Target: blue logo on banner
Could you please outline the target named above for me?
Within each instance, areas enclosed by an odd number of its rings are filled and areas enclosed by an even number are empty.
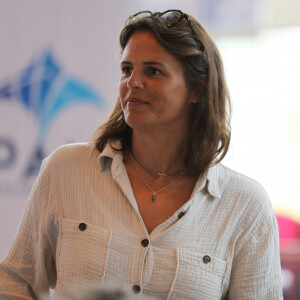
[[[100,109],[105,106],[102,98],[89,86],[77,79],[66,75],[54,58],[50,51],[46,51],[39,59],[33,61],[21,74],[16,80],[0,86],[0,101],[8,101],[17,100],[29,111],[34,114],[37,120],[39,130],[38,135],[38,141],[36,149],[25,172],[26,177],[35,173],[39,170],[41,162],[45,155],[43,148],[51,125],[58,114],[75,103],[88,103]]]

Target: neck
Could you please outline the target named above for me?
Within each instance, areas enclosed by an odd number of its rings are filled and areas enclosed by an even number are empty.
[[[179,138],[179,135],[176,136],[168,134],[158,134],[144,135],[137,132],[133,130],[132,139],[131,150],[133,154],[140,163],[147,167],[158,171],[162,173],[170,173],[175,172],[180,169],[184,167],[183,155],[185,147],[185,140]]]

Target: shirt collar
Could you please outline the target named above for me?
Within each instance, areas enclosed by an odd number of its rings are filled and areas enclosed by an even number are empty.
[[[114,149],[121,149],[122,147],[121,143],[118,139],[117,141],[109,141],[106,145],[101,153],[98,158],[99,165],[100,167],[100,171],[103,172],[108,168],[112,167],[111,166],[112,161],[116,155],[120,154],[120,151]]]
[[[220,165],[218,164],[209,168],[207,174],[207,188],[209,193],[214,197],[218,199],[222,198],[221,197],[219,186],[219,171]]]
[[[213,166],[208,169],[204,174],[203,176],[199,177],[195,185],[194,191],[192,194],[191,198],[193,197],[195,193],[199,192],[205,188],[206,188],[207,192],[215,199],[215,198],[219,199],[221,198],[219,190],[218,181],[219,183],[218,177],[219,179],[219,173],[218,164],[217,166]]]

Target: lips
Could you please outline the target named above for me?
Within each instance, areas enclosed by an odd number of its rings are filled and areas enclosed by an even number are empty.
[[[129,97],[131,98],[127,98],[125,101],[125,105],[129,104],[129,105],[133,104],[131,105],[137,104],[135,105],[142,104],[150,104],[146,101],[138,98]]]

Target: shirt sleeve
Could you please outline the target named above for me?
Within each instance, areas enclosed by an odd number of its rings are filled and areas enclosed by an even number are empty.
[[[45,166],[44,161],[41,170],[32,190],[15,240],[7,256],[0,264],[0,299],[15,299],[38,299],[38,296],[42,293],[46,294],[49,293],[49,286],[55,285],[56,277],[54,254],[54,248],[49,238],[51,235],[47,234],[48,212],[49,178]]]
[[[245,245],[239,254],[237,258],[233,263],[229,291],[229,299],[234,300],[241,299],[246,300],[250,299],[257,300],[261,299],[268,300],[276,300],[283,299],[282,292],[282,285],[280,259],[279,248],[279,240],[277,220],[273,211],[267,215],[263,214],[262,221],[258,224],[254,224],[255,230],[250,239]]]

